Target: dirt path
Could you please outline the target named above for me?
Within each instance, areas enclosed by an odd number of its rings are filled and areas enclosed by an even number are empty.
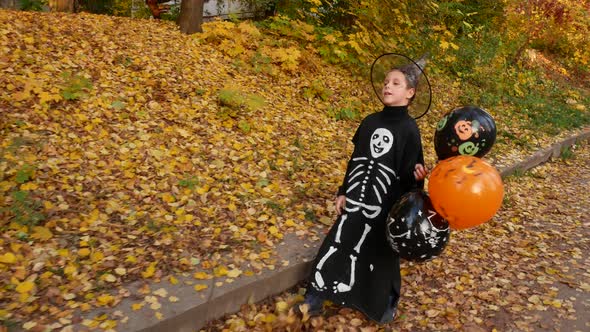
[[[450,243],[441,257],[426,263],[402,263],[403,285],[398,317],[388,326],[379,326],[366,320],[364,316],[352,310],[331,307],[320,317],[302,320],[293,314],[291,307],[302,296],[293,291],[284,293],[263,303],[244,306],[241,312],[211,323],[206,331],[260,331],[264,330],[287,331],[534,331],[590,331],[590,260],[587,254],[590,250],[590,193],[590,145],[585,143],[563,153],[561,158],[540,166],[529,172],[505,179],[505,199],[502,209],[492,221],[473,229],[453,233]]]
[[[577,145],[572,157],[544,165],[520,177],[509,179],[508,208],[501,213],[505,220],[515,221],[514,225],[508,224],[521,234],[518,238],[528,241],[527,245],[530,250],[521,254],[522,260],[515,263],[511,270],[523,269],[528,275],[521,280],[518,273],[517,278],[508,289],[529,290],[526,307],[512,306],[503,307],[494,315],[490,316],[489,323],[500,331],[590,331],[590,259],[587,254],[590,249],[590,195],[588,191],[590,184],[590,147],[586,145]],[[518,251],[517,247],[503,248],[502,252]],[[522,292],[521,298],[526,297],[526,292]],[[569,152],[563,156],[569,156]]]

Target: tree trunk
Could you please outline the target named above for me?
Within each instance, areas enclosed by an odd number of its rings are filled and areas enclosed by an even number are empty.
[[[177,22],[179,26],[182,33],[188,34],[192,34],[198,32],[203,32],[201,27],[203,19],[203,0],[183,0],[181,3],[180,14]]]
[[[17,8],[17,0],[0,0],[0,8],[4,8],[15,9]]]
[[[50,1],[50,7],[52,11],[65,12],[73,12],[74,10],[74,0],[54,0]]]

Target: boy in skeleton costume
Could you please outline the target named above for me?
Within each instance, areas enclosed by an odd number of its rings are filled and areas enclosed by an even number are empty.
[[[422,187],[427,171],[423,166],[423,155],[419,129],[414,119],[408,112],[408,105],[414,97],[418,80],[425,63],[424,58],[386,73],[380,98],[386,107],[381,111],[367,116],[361,123],[352,139],[355,146],[347,167],[345,178],[338,192],[336,207],[339,217],[330,230],[319,250],[312,268],[304,304],[308,304],[310,313],[320,313],[324,299],[337,304],[357,309],[375,321],[384,323],[392,320],[400,294],[401,282],[399,258],[390,247],[385,236],[386,220],[392,205],[405,193],[416,187]]]

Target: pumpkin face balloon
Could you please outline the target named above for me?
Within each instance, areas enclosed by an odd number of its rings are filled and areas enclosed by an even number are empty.
[[[489,152],[495,141],[496,135],[496,128],[495,123],[491,115],[482,109],[474,106],[466,106],[455,109],[444,116],[438,123],[434,137],[435,151],[440,161],[458,155],[466,155],[482,157]]]
[[[501,206],[504,192],[501,176],[495,168],[481,159],[470,156],[457,156],[439,162],[431,173],[428,183],[428,191],[434,207],[449,223],[452,229],[464,229],[476,226],[485,222],[492,218]]]
[[[441,217],[434,209],[428,196],[423,190],[409,192],[402,196],[398,202],[393,206],[388,219],[386,233],[388,241],[393,250],[401,257],[407,260],[416,261],[424,261],[439,255],[443,250],[449,240],[450,230],[448,222]]]

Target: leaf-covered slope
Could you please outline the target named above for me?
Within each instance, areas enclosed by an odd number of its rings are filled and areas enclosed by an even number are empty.
[[[195,37],[182,36],[171,24],[102,16],[46,14],[0,11],[0,73],[0,134],[0,211],[2,232],[0,262],[2,316],[18,320],[37,313],[41,303],[56,309],[68,303],[84,302],[84,307],[110,305],[119,300],[105,295],[111,285],[139,278],[157,278],[173,270],[197,269],[222,275],[234,271],[247,259],[254,262],[251,273],[276,263],[271,257],[273,245],[288,231],[304,232],[317,221],[329,222],[332,195],[341,179],[354,121],[336,121],[327,106],[338,108],[345,100],[358,100],[366,94],[346,71],[326,66],[315,66],[313,76],[271,63],[272,72],[258,73],[252,69],[241,69],[216,45]]]

